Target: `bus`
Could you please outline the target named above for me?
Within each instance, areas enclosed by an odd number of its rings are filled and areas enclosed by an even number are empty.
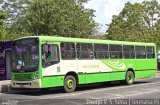
[[[131,85],[134,83],[134,79],[147,78],[155,76],[157,72],[157,68],[156,45],[152,43],[132,42],[122,41],[102,40],[94,39],[69,38],[65,37],[43,36],[33,36],[29,37],[26,37],[15,40],[12,45],[12,69],[11,84],[12,88],[32,88],[39,89],[44,88],[59,87],[63,87],[66,92],[74,92],[77,86],[83,84],[98,83],[110,81],[121,81],[126,84]]]
[[[11,41],[0,41],[0,80],[9,80],[11,76]]]

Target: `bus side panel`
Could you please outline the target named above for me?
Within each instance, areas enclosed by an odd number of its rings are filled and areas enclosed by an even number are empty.
[[[79,83],[80,84],[94,83],[93,82],[93,78],[94,74],[85,74],[87,73],[78,75]]]
[[[114,71],[110,72],[110,81],[120,80],[124,80],[125,79],[126,71],[127,70],[130,68],[134,69],[135,67],[135,60],[133,59],[124,59],[126,60],[122,59],[111,59],[107,60],[102,60],[103,64],[104,63]]]
[[[145,59],[139,60],[140,59],[136,60],[137,67],[135,73],[135,78],[146,78],[151,77],[156,75],[157,67],[157,63],[156,59]]]
[[[136,70],[144,70],[148,69],[147,66],[148,65],[146,61],[148,59],[136,59]]]
[[[47,88],[45,87],[50,87],[63,86],[64,82],[64,78],[66,74],[70,71],[72,71],[76,72],[77,67],[76,62],[75,60],[61,60],[60,63],[55,64],[47,67],[46,68],[42,68],[42,87]]]
[[[124,80],[125,78],[125,76],[126,72],[115,72],[111,73],[111,81],[120,80]]]
[[[112,69],[106,64],[102,61],[100,60],[78,60],[78,64],[79,84],[92,83],[98,82],[109,81],[110,79],[110,74],[112,71]],[[105,60],[104,60],[105,62],[107,61]]]
[[[110,73],[102,73],[88,74],[81,75],[77,76],[79,77],[79,84],[92,83],[100,82],[111,81],[120,80],[124,80],[125,78],[125,72],[114,72]],[[85,77],[86,79],[87,80],[84,79]]]
[[[85,80],[86,75],[82,74],[80,74],[79,76],[78,74],[79,84],[85,84],[86,82],[86,78]]]
[[[93,74],[85,74],[85,83],[93,83]]]
[[[52,76],[48,77],[43,77],[42,80],[42,88],[53,87],[59,86],[63,86],[64,76]]]
[[[135,71],[135,77],[136,79],[145,78],[151,77],[156,75],[156,70],[146,70],[142,71]]]
[[[110,81],[110,72],[108,73],[98,73],[93,75],[93,79],[94,81],[92,82],[101,82]]]
[[[124,59],[120,61],[123,62],[125,65],[126,66],[125,71],[127,71],[129,69],[135,70],[136,68],[136,63],[135,59]]]
[[[111,73],[109,72],[110,73],[106,73],[96,72],[98,73],[88,74],[82,74],[78,75],[79,79],[79,84],[92,83],[101,82],[110,81],[110,77]],[[87,80],[87,81],[86,82],[86,80]]]
[[[146,64],[147,70],[155,69],[156,71],[157,67],[157,59],[146,59],[146,62],[147,66]]]
[[[125,71],[128,65],[131,67],[133,67],[133,65],[130,65],[135,61],[131,60],[131,61],[129,60],[125,63],[122,61],[124,60],[119,60],[115,59],[111,60],[112,59],[107,59],[103,60],[87,61],[83,61],[83,63],[78,63],[82,65],[79,66],[80,69],[78,70],[82,72],[84,71],[85,72],[83,74],[79,75],[79,84],[91,83],[102,82],[109,81],[120,80],[124,80],[125,78]],[[128,61],[130,61],[129,64],[124,64],[127,63],[128,63]],[[86,72],[88,71],[88,73],[85,73]],[[88,63],[89,62],[91,63]]]

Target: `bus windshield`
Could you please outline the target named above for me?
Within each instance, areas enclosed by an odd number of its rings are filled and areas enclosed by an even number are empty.
[[[38,70],[39,52],[38,54],[38,45],[23,45],[21,46],[14,46],[12,49],[12,71],[34,71]]]

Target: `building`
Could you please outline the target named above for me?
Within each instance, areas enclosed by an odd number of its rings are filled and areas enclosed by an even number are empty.
[[[0,41],[0,80],[5,80],[10,79],[11,75],[10,77],[11,65],[11,41]]]

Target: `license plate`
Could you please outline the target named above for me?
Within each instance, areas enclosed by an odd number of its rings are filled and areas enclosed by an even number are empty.
[[[25,86],[24,85],[20,85],[20,88],[25,88]]]

